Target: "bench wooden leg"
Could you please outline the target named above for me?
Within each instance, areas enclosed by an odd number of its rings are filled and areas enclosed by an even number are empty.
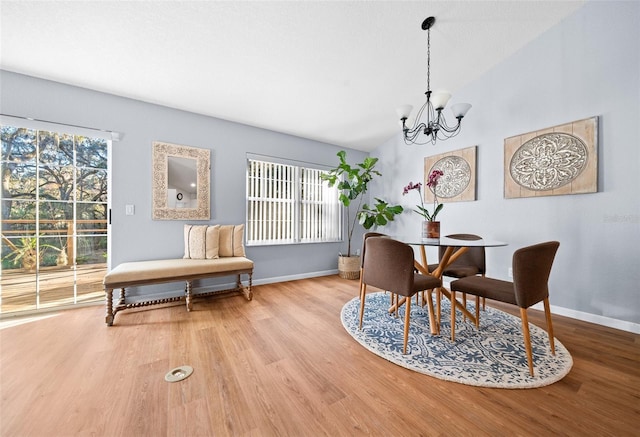
[[[192,309],[192,281],[186,281],[186,303],[187,311],[191,311]]]
[[[248,273],[248,280],[249,284],[247,288],[242,285],[241,279],[241,275],[239,273],[237,276],[237,280],[236,285],[238,290],[243,293],[243,294],[248,301],[251,301],[253,296],[252,289],[252,273]]]
[[[119,297],[117,305],[117,308],[119,308],[125,305],[126,294],[126,290],[125,288],[121,288],[119,293]]]
[[[111,288],[107,288],[106,290],[105,288],[106,298],[106,316],[105,321],[108,327],[113,325],[114,318],[113,309],[113,289]]]

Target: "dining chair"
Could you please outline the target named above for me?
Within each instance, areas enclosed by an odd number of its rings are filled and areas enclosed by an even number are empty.
[[[441,280],[431,275],[424,275],[416,273],[414,269],[414,252],[411,246],[391,238],[383,237],[371,237],[366,239],[366,254],[363,267],[363,281],[362,297],[360,303],[360,310],[359,329],[362,329],[362,324],[366,298],[367,285],[383,290],[387,290],[396,295],[403,296],[398,305],[405,304],[404,336],[403,354],[406,354],[409,328],[410,323],[411,297],[420,291],[433,289],[441,286]]]
[[[474,276],[478,275],[485,276],[486,270],[485,247],[469,247],[467,251],[454,261],[443,271],[442,276],[452,277],[458,279],[470,276]],[[465,240],[479,240],[483,237],[473,234],[449,234],[446,238]],[[482,299],[482,307],[484,310],[485,304],[485,298],[476,297],[475,307],[476,325],[479,317],[480,299]],[[446,246],[439,246],[439,260],[442,259],[447,248]],[[440,265],[431,263],[428,268],[431,273]],[[439,298],[437,303],[438,313],[438,320],[440,317],[440,302]],[[466,307],[466,295],[464,292],[462,296],[463,305]],[[438,299],[441,294],[438,293]]]
[[[368,232],[363,235],[363,240],[362,244],[360,258],[361,256],[360,264],[361,262],[360,270],[359,293],[359,297],[362,301],[363,297],[363,284],[362,279],[363,281],[364,262],[366,250],[366,242],[368,238],[373,237],[383,237],[387,235],[377,232]]]
[[[452,306],[455,306],[455,292],[462,292],[518,306],[520,310],[524,340],[530,375],[534,375],[531,345],[527,314],[527,308],[539,302],[543,302],[551,351],[555,356],[555,349],[552,323],[548,297],[549,297],[548,282],[553,262],[559,245],[558,241],[550,241],[518,249],[514,252],[512,262],[513,282],[478,276],[471,276],[456,280],[451,283]],[[455,330],[455,321],[453,317],[451,330]]]

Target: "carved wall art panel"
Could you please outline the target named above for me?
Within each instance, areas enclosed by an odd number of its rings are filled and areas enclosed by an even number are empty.
[[[476,199],[476,146],[463,149],[424,158],[424,188],[423,190],[425,201],[433,202],[434,198],[433,191],[427,187],[428,178],[433,170],[440,170],[444,173],[439,180],[436,188],[436,192],[439,202],[443,203],[461,201],[471,201]]]
[[[514,198],[597,192],[597,116],[554,127],[508,138],[504,142],[504,198]]]

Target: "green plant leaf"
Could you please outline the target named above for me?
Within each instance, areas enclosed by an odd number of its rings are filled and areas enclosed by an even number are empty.
[[[350,190],[351,188],[350,182],[342,180],[344,181],[340,181],[340,182],[337,187],[340,190]]]
[[[430,214],[426,209],[422,208],[419,206],[416,207],[420,210],[418,210],[414,209],[413,211],[420,215],[424,218],[428,220],[430,219]]]
[[[383,226],[387,224],[388,222],[384,214],[378,214],[380,215],[376,215],[376,225],[379,226]]]
[[[396,205],[394,206],[390,206],[387,208],[389,212],[393,215],[397,215],[402,213],[404,210],[404,208],[400,205]]]
[[[436,215],[443,209],[444,204],[439,204],[436,208],[432,216],[431,215],[431,220],[435,220]]]
[[[339,197],[339,201],[346,207],[348,207],[350,204],[351,199],[344,194],[342,193],[340,193]]]
[[[357,164],[362,168],[368,170],[373,168],[376,164],[378,160],[378,158],[368,157],[366,157],[362,164]]]

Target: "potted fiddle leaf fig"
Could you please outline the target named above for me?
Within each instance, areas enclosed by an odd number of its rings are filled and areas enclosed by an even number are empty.
[[[366,157],[363,162],[353,166],[347,163],[345,151],[341,151],[336,154],[339,158],[339,164],[327,173],[320,175],[322,179],[328,182],[329,187],[336,185],[339,192],[339,200],[346,209],[347,231],[347,253],[339,255],[338,264],[339,276],[348,279],[359,279],[360,257],[352,255],[352,237],[356,224],[360,224],[366,229],[383,226],[394,219],[395,215],[399,214],[403,211],[403,207],[399,205],[391,205],[379,198],[375,198],[375,204],[371,206],[363,202],[369,185],[375,176],[383,176],[374,168],[379,158]],[[353,201],[357,203],[356,213],[352,219],[350,206]]]

